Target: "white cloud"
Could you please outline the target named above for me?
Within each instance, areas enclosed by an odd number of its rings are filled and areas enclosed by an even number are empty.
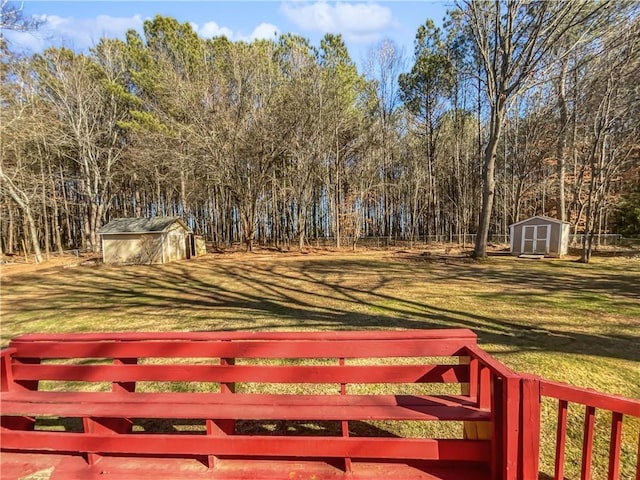
[[[377,40],[381,35],[383,31],[393,25],[392,13],[390,9],[374,3],[351,3],[339,2],[330,4],[324,1],[318,1],[314,3],[294,2],[286,2],[282,4],[281,10],[287,18],[300,28],[307,31],[317,31],[325,33],[340,33],[350,40],[365,43]]]
[[[218,25],[215,21],[210,21],[205,23],[201,28],[196,24],[192,23],[192,26],[199,36],[206,38],[211,38],[220,36],[224,36],[232,40],[234,34],[232,30],[226,27],[222,27]]]
[[[101,15],[91,18],[62,17],[54,15],[41,15],[36,18],[42,22],[38,30],[27,32],[7,31],[3,33],[14,51],[40,52],[51,46],[64,46],[80,51],[85,50],[97,44],[101,37],[118,38],[124,38],[126,32],[131,29],[142,32],[143,24],[146,19],[139,15],[135,15],[131,17],[115,17],[107,15]],[[281,33],[278,27],[272,24],[263,22],[256,26],[249,35],[218,24],[214,21],[208,21],[200,26],[194,22],[190,22],[191,27],[201,38],[211,38],[219,36],[224,36],[233,41],[245,41],[250,42],[257,39],[273,39]]]
[[[250,40],[263,39],[273,39],[279,35],[280,31],[277,26],[272,24],[263,22],[254,29],[252,33],[249,37]]]
[[[7,38],[13,47],[33,51],[41,51],[52,45],[64,45],[79,50],[84,50],[95,45],[102,37],[123,38],[125,33],[130,29],[141,30],[144,20],[139,14],[131,17],[115,17],[107,15],[100,15],[94,18],[79,19],[72,17],[62,17],[54,15],[42,15],[36,18],[42,22],[38,30],[27,32],[7,32]]]
[[[273,39],[281,33],[278,27],[272,24],[264,22],[255,27],[251,34],[246,35],[239,31],[234,31],[227,27],[219,26],[215,21],[210,21],[205,23],[202,27],[195,23],[191,23],[192,28],[203,38],[211,38],[219,36],[224,36],[233,41],[245,41],[250,42],[257,39]]]

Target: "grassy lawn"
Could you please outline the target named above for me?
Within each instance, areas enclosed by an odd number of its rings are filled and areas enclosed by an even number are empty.
[[[477,332],[481,346],[515,370],[604,391],[640,398],[640,259],[632,257],[595,257],[589,266],[565,260],[529,261],[497,256],[482,264],[463,259],[431,259],[414,253],[374,252],[355,254],[333,253],[294,255],[231,254],[207,256],[199,259],[160,266],[89,266],[13,274],[10,267],[4,267],[1,295],[3,346],[12,336],[32,332],[239,330],[286,330],[468,328]],[[631,478],[638,435],[638,423],[630,422],[624,432],[630,446],[624,453],[623,478]],[[608,444],[608,428],[604,417],[599,419],[596,453]],[[579,458],[568,458],[568,478],[579,464]],[[596,465],[595,479],[606,475],[606,465]],[[542,452],[548,457],[554,438],[552,434]],[[569,440],[581,445],[581,432]],[[556,405],[544,405],[551,412]]]

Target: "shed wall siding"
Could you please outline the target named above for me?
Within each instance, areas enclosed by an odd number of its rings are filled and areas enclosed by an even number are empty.
[[[113,264],[157,264],[162,263],[162,242],[161,235],[157,234],[137,234],[111,235],[105,234],[103,237],[103,259],[104,263]]]
[[[206,254],[207,252],[205,239],[203,237],[197,236],[195,239],[195,247],[196,253],[195,251],[196,256],[201,256]]]
[[[554,223],[549,223],[551,229],[551,233],[549,249],[549,253],[557,255],[560,255],[560,246],[561,236],[562,224]]]
[[[564,255],[568,254],[569,249],[569,245],[571,225],[567,224],[563,224],[562,233],[561,250],[560,255]]]
[[[511,243],[512,249],[512,253],[518,255],[524,253],[543,253],[554,256],[559,256],[567,253],[568,237],[568,233],[569,225],[555,222],[550,222],[540,218],[533,218],[513,227],[513,233]],[[535,252],[527,251],[523,251],[522,247],[523,243],[524,229],[528,226],[547,226],[550,230],[548,249],[549,250],[545,252],[539,249]]]
[[[165,261],[168,262],[178,260],[186,259],[187,257],[186,245],[188,234],[182,227],[182,226],[176,223],[165,234]]]

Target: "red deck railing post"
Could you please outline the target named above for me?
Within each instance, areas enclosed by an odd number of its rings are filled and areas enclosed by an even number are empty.
[[[12,359],[11,355],[16,352],[16,348],[8,348],[0,351],[0,391],[5,392],[11,390],[13,387],[13,372],[11,367],[11,363]]]
[[[469,374],[470,380],[468,386],[468,393],[469,397],[478,401],[479,372],[479,361],[475,358],[465,357],[461,357],[460,363],[469,363]],[[462,393],[464,394],[464,390]]]
[[[581,475],[581,480],[591,480],[591,470],[593,446],[595,417],[595,407],[589,406],[585,406],[585,417],[584,430]]]
[[[612,416],[611,429],[609,459],[608,480],[618,480],[619,476],[620,453],[622,434],[622,430],[623,414],[613,412]]]
[[[113,382],[112,387],[112,392],[135,392],[136,382]],[[138,362],[137,358],[114,358],[113,361],[114,365],[134,365]]]
[[[559,400],[556,440],[555,466],[554,471],[554,480],[564,480],[564,475],[565,452],[566,444],[567,420],[568,410],[568,402],[565,400]]]
[[[638,444],[636,460],[636,480],[640,480],[640,434],[639,432],[638,439]]]
[[[349,438],[349,422],[344,420],[341,422],[342,438]],[[352,472],[352,461],[350,457],[344,457],[344,466],[345,472]],[[340,395],[347,395],[347,383],[340,383]],[[339,358],[339,366],[346,366],[345,358]]]
[[[523,480],[537,480],[539,475],[539,463],[541,420],[540,382],[538,378],[533,376],[524,375],[521,381],[521,425],[520,436],[521,440],[520,451],[520,463],[521,469],[520,478]]]
[[[232,419],[207,419],[205,422],[207,435],[220,436],[233,435],[235,432],[236,420]],[[234,394],[236,391],[236,387],[235,383],[220,383],[220,393],[225,394]],[[217,455],[212,454],[207,455],[206,462],[208,468],[214,468],[217,461]],[[234,358],[220,358],[220,366],[232,366],[236,363]]]
[[[492,391],[491,376],[491,372],[489,368],[485,366],[481,366],[479,370],[479,379],[478,394],[477,407],[483,409],[487,409],[491,408],[491,395]]]
[[[504,414],[503,416],[504,408],[502,391],[504,387],[502,378],[498,378],[495,374],[491,374],[491,435],[492,455],[491,464],[492,480],[501,480],[503,477],[503,471],[502,467],[504,462],[503,439],[503,430]]]
[[[503,433],[503,480],[519,480],[518,476],[520,452],[520,411],[521,407],[520,396],[520,378],[516,376],[509,376],[504,379],[503,400],[504,411]]]

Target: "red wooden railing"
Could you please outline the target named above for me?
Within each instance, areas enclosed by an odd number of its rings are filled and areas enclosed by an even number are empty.
[[[595,411],[599,409],[611,412],[612,417],[610,438],[608,480],[617,480],[620,476],[619,466],[621,446],[623,417],[628,416],[640,418],[640,400],[636,400],[592,391],[546,380],[540,380],[540,396],[554,398],[559,400],[554,479],[564,479],[564,453],[566,440],[567,422],[567,412],[569,402],[585,405],[585,414],[583,444],[582,453],[581,480],[591,479],[591,471],[594,431]],[[638,441],[638,458],[636,462],[636,480],[640,480],[640,435]]]
[[[469,356],[470,380],[470,396],[475,397],[479,408],[488,408],[492,413],[491,429],[490,436],[493,454],[491,467],[493,479],[515,480],[520,478],[518,465],[520,456],[519,445],[520,403],[520,376],[496,360],[476,345],[468,345],[463,351]]]
[[[545,398],[556,399],[558,403],[556,434],[556,444],[554,460],[554,480],[565,480],[565,453],[567,444],[568,424],[568,409],[570,403],[584,406],[584,424],[580,473],[580,480],[588,480],[592,478],[592,467],[596,409],[611,413],[611,423],[607,480],[621,480],[620,459],[623,421],[625,416],[640,419],[640,400],[617,396],[555,382],[528,375],[521,375],[521,429],[520,434],[522,453],[520,460],[522,480],[537,480],[539,475],[540,441],[541,435],[552,436],[553,432],[541,430],[540,414],[541,410],[541,400]],[[639,434],[635,478],[640,480],[640,436]]]
[[[640,419],[640,400],[617,396],[555,382],[531,375],[515,373],[496,360],[476,345],[470,345],[463,350],[469,357],[470,378],[469,395],[477,400],[477,407],[490,409],[492,413],[491,431],[489,437],[492,443],[492,479],[538,480],[540,473],[541,436],[551,437],[554,432],[542,430],[541,417],[542,398],[556,399],[558,403],[555,456],[554,461],[554,480],[564,480],[568,408],[569,403],[583,405],[585,410],[580,480],[590,480],[592,476],[592,463],[595,417],[596,409],[611,413],[611,423],[607,480],[621,480],[620,461],[623,421],[625,416]],[[640,434],[638,440],[635,480],[640,480]]]
[[[640,400],[626,398],[546,380],[536,376],[513,372],[475,344],[475,335],[468,331],[409,332],[388,332],[242,333],[225,333],[225,344],[217,346],[215,355],[201,333],[157,334],[126,334],[126,340],[115,345],[103,340],[122,339],[123,334],[70,335],[48,346],[48,358],[88,357],[113,358],[118,370],[109,365],[98,365],[91,367],[95,373],[125,371],[124,366],[133,369],[140,349],[135,340],[151,340],[145,348],[148,356],[174,357],[208,355],[220,358],[220,366],[190,367],[188,375],[202,374],[234,365],[236,358],[274,358],[287,357],[322,358],[333,355],[338,366],[323,367],[331,376],[330,380],[339,379],[341,396],[347,394],[346,381],[350,366],[344,362],[345,356],[367,356],[374,352],[397,356],[423,356],[426,351],[433,356],[458,356],[465,365],[433,366],[457,373],[450,380],[469,385],[466,393],[485,416],[481,422],[465,421],[465,438],[471,440],[487,440],[492,445],[483,458],[491,458],[491,479],[496,480],[539,480],[541,438],[553,438],[554,431],[541,422],[542,400],[550,399],[558,403],[555,431],[554,480],[565,480],[565,454],[569,429],[568,414],[570,403],[584,406],[584,418],[580,480],[592,479],[596,411],[604,411],[611,415],[608,457],[607,480],[622,480],[620,462],[625,416],[640,419]],[[36,365],[29,356],[37,357],[42,347],[38,342],[49,337],[33,335],[14,340],[25,358],[15,360],[13,365],[21,376],[14,382],[10,355],[16,352],[15,347],[0,351],[0,390],[19,389],[37,389],[37,376],[29,377],[31,370],[60,369],[60,365]],[[206,420],[206,431],[209,436],[222,438],[195,438],[183,448],[188,452],[202,442],[216,443],[218,450],[224,452],[224,435],[233,433],[235,420],[214,418]],[[311,439],[303,446],[300,439],[282,438],[282,445],[292,452],[331,447],[341,443],[336,439]],[[175,370],[182,371],[182,367],[169,365],[141,365],[134,368],[154,375]],[[134,392],[134,385],[129,377],[104,377],[113,381],[113,391]],[[231,394],[235,392],[235,383],[221,379],[221,392]],[[634,479],[640,480],[640,437],[638,439]],[[170,335],[174,344],[177,340],[192,341],[182,352],[179,346],[166,344]],[[391,456],[383,439],[372,439],[371,444],[380,443],[379,451]],[[343,444],[349,439],[348,421],[342,420]],[[268,348],[268,342],[279,340],[277,352]],[[345,471],[350,471],[351,457],[345,455]],[[64,366],[66,374],[83,366]],[[343,342],[331,344],[330,340],[350,341],[347,351]],[[13,417],[11,422],[30,421],[25,417]],[[405,340],[408,335],[416,342],[395,342],[390,340]],[[395,367],[366,367],[373,372],[376,368],[391,369]],[[408,448],[410,440],[397,448]],[[252,442],[252,438],[243,438],[243,442]],[[435,376],[443,376],[442,372],[434,371]],[[421,450],[415,458],[425,456]],[[623,480],[632,480],[626,473]],[[82,439],[74,437],[74,441],[81,443]],[[115,357],[111,349],[118,350]],[[119,448],[127,450],[123,443]]]

